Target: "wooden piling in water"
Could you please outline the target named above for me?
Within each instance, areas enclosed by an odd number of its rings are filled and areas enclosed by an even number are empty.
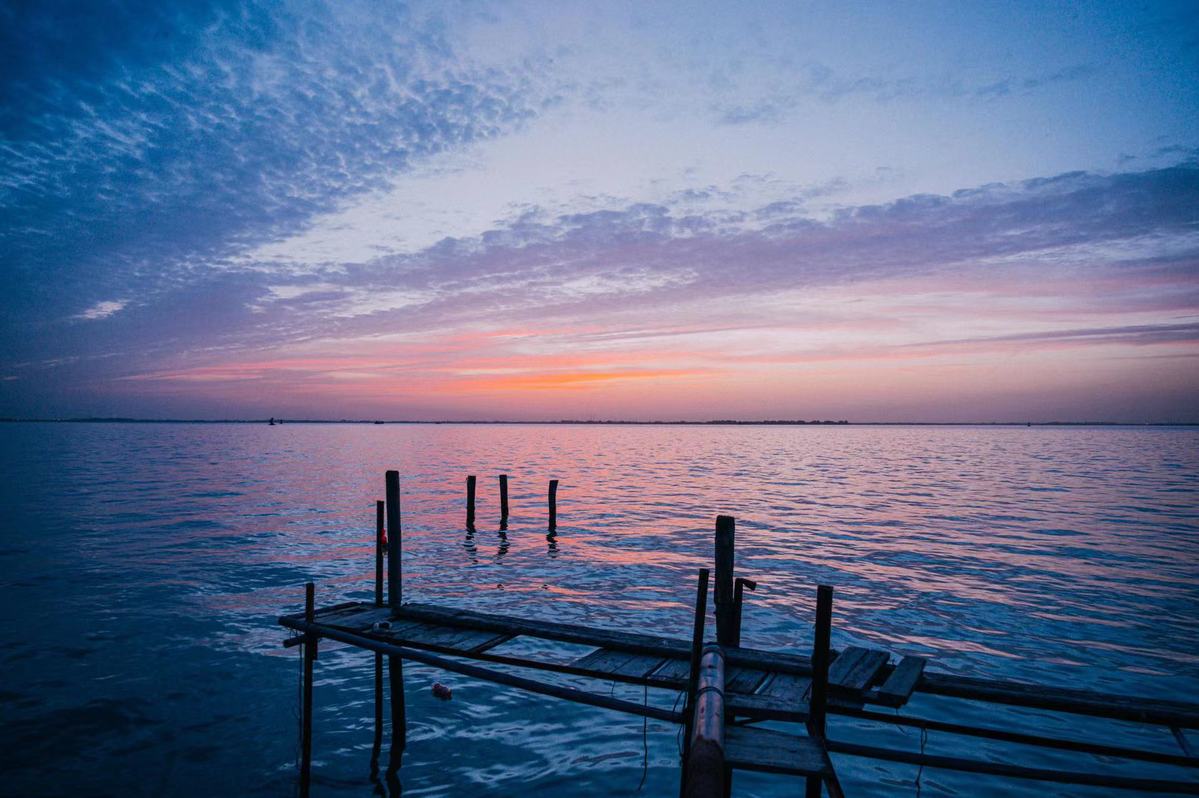
[[[400,485],[398,471],[390,470],[385,474],[386,525],[388,532],[388,601],[392,611],[397,611],[401,608],[402,596],[402,539],[400,497]]]
[[[384,589],[385,517],[385,501],[376,501],[375,560],[375,605],[382,608],[384,601]]]
[[[374,734],[370,764],[372,779],[377,775],[383,732],[383,656],[376,652],[373,657],[374,663]],[[384,583],[385,525],[386,501],[376,501],[375,605],[379,607],[383,607]]]
[[[822,742],[825,738],[827,703],[827,691],[830,656],[833,587],[819,584],[817,592],[817,601],[812,654],[811,658],[812,672],[807,726],[809,735]],[[820,777],[808,776],[806,784],[806,798],[820,798],[822,786]]]
[[[506,529],[509,516],[508,485],[508,474],[501,474],[499,477],[499,482],[501,509],[501,528]]]
[[[735,521],[732,516],[718,516],[716,520],[715,539],[715,587],[714,598],[717,641],[724,646],[735,646],[736,630],[736,610],[733,590]]]
[[[684,727],[682,761],[685,766],[689,758],[694,715],[693,702],[698,690],[698,677],[702,653],[706,616],[709,578],[709,569],[702,567],[699,571],[693,618],[693,632],[690,653],[688,687],[686,697],[687,702],[683,711],[683,723]],[[685,768],[680,777],[680,797],[686,791],[687,777]]]
[[[728,794],[728,773],[725,765],[724,742],[725,712],[725,656],[719,644],[705,647],[699,668],[690,750],[686,762],[684,798],[709,798]]]
[[[556,530],[556,521],[557,511],[556,500],[559,481],[557,479],[549,480],[548,499],[548,509],[549,517],[548,526],[551,531]]]
[[[400,501],[399,471],[387,471],[385,479],[387,526],[389,531],[388,552],[388,589],[389,605],[393,612],[399,612],[402,605],[402,525]],[[390,690],[392,741],[389,757],[388,772],[393,773],[399,768],[406,742],[406,719],[404,695],[402,658],[390,655],[388,664],[390,681]]]
[[[747,586],[750,591],[756,590],[757,583],[751,579],[737,577],[734,581],[734,595],[733,599],[734,607],[734,622],[733,645],[740,648],[741,642],[742,617],[743,609],[743,591]]]
[[[475,525],[475,508],[476,486],[476,475],[470,475],[467,477],[466,522],[466,526],[472,530]]]
[[[313,668],[316,657],[317,636],[307,631],[303,651],[302,723],[301,740],[301,772],[300,791],[302,796],[308,796],[310,784],[312,741],[313,675]],[[310,624],[314,622],[315,610],[314,583],[308,582],[305,587],[305,620]]]

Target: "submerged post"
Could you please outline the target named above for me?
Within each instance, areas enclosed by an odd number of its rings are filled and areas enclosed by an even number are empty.
[[[501,474],[499,477],[499,482],[501,509],[501,527],[506,528],[509,515],[508,488],[508,474]]]
[[[548,526],[551,531],[556,529],[556,516],[557,512],[556,505],[556,499],[558,484],[558,479],[549,480],[548,501],[548,507],[549,517]]]
[[[384,565],[385,541],[385,501],[376,501],[375,560],[375,603],[376,607],[382,607],[384,602]]]
[[[475,507],[476,485],[476,475],[469,475],[467,478],[467,491],[466,524],[468,528],[474,528],[475,524]]]
[[[715,586],[714,597],[717,640],[723,646],[734,646],[737,634],[736,627],[736,610],[733,591],[735,519],[730,516],[718,516],[716,520],[715,539]]]
[[[312,738],[313,674],[313,665],[316,658],[317,636],[311,632],[306,632],[303,650],[302,734],[301,747],[301,777],[300,790],[302,796],[308,796],[310,781]],[[315,611],[314,585],[311,581],[305,585],[305,621],[309,624],[313,624]]]
[[[402,542],[399,471],[389,470],[385,476],[386,518],[386,527],[388,531],[388,601],[392,611],[399,611],[402,600]]]

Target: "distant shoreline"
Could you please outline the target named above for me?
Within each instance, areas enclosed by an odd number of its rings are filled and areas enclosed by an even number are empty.
[[[274,418],[274,425],[309,424],[386,425],[485,425],[540,426],[549,425],[572,426],[812,426],[820,427],[859,426],[961,427],[974,426],[1015,427],[1070,427],[1119,426],[1150,427],[1188,427],[1199,426],[1199,421],[1163,422],[1097,421],[1048,421],[1014,422],[992,421],[945,422],[816,420],[711,420],[707,421],[581,420],[543,420],[531,421],[509,420],[422,420],[284,419]],[[77,418],[0,418],[0,423],[84,423],[107,424],[240,424],[269,425],[272,419],[168,419],[105,417],[81,417]]]

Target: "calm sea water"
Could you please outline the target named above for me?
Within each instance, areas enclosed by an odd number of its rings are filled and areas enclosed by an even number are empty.
[[[284,650],[276,615],[301,608],[303,583],[314,579],[321,604],[371,596],[374,500],[382,497],[384,469],[397,468],[403,476],[406,599],[689,637],[695,569],[710,562],[714,515],[737,516],[738,571],[760,581],[745,610],[746,643],[806,652],[816,583],[836,586],[834,645],[861,644],[928,656],[937,670],[1193,700],[1199,689],[1199,430],[1184,428],[699,427],[8,424],[0,427],[0,640],[0,793],[7,795],[291,795],[296,788],[299,649]],[[409,665],[410,741],[401,780],[411,795],[634,795],[666,795],[677,789],[676,735],[663,724],[545,699]],[[317,663],[314,794],[366,797],[377,788],[368,778],[373,693],[371,656],[326,644]],[[1110,739],[1171,749],[1170,734],[923,699],[910,710],[1072,734],[1090,725]],[[917,768],[838,758],[842,781],[853,795],[916,795]],[[924,795],[1044,795],[1035,785],[928,770],[919,776]],[[925,750],[1097,769],[1110,764],[931,735]],[[833,735],[919,749],[920,736],[832,719]],[[774,776],[737,775],[737,795],[794,795],[796,784]],[[513,517],[506,535],[498,532],[495,474],[511,474]],[[547,479],[561,479],[558,535],[546,540],[544,496]],[[464,479],[479,475],[479,524],[473,535],[463,528]],[[617,684],[615,695],[670,706],[675,696]],[[435,701],[428,688],[438,678],[454,686],[453,702]]]

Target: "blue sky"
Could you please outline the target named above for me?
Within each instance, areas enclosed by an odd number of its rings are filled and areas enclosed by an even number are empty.
[[[700,4],[442,3],[423,5],[345,2],[257,4],[4,4],[0,17],[0,415],[289,416],[419,418],[853,418],[863,420],[1193,420],[1199,382],[1199,16],[1193,4]]]

